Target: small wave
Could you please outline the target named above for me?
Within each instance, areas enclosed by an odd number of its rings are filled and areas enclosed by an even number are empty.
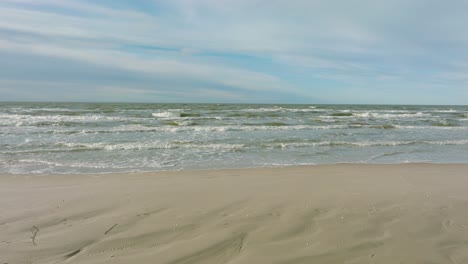
[[[66,150],[103,150],[107,151],[122,150],[141,150],[164,149],[171,149],[186,148],[201,149],[224,150],[239,150],[246,147],[244,144],[215,143],[198,142],[186,141],[173,141],[169,142],[155,141],[157,142],[139,143],[141,142],[123,143],[112,144],[110,143],[74,143],[60,142],[55,145],[68,148],[70,148]]]
[[[286,131],[309,130],[331,130],[354,129],[364,129],[368,128],[375,129],[451,129],[468,130],[468,127],[460,126],[411,126],[387,124],[379,125],[371,125],[367,123],[340,124],[322,125],[292,125],[287,123],[281,122],[251,123],[244,123],[240,125],[220,125],[216,126],[202,125],[192,120],[165,120],[162,125],[155,126],[133,125],[126,125],[104,129],[96,127],[96,129],[72,129],[68,130],[52,129],[54,130],[46,129],[47,130],[40,129],[36,131],[27,131],[27,133],[19,130],[20,134],[100,134],[113,133],[137,133],[166,132],[170,133],[197,132],[203,133],[216,132],[241,131],[249,132],[250,131]],[[7,134],[18,134],[17,130],[12,130]]]
[[[7,172],[13,174],[22,174],[26,173],[31,174],[61,174],[80,173],[78,174],[87,173],[110,173],[114,171],[125,172],[134,172],[153,171],[153,169],[165,169],[172,168],[178,165],[179,160],[175,159],[170,159],[151,161],[140,159],[137,161],[131,161],[126,163],[107,161],[66,161],[62,162],[40,159],[21,159],[7,167]]]
[[[468,140],[446,140],[442,141],[397,141],[375,142],[363,142],[351,143],[351,145],[362,146],[362,147],[373,146],[393,146],[414,145],[418,144],[431,145],[466,145],[468,144]]]
[[[288,126],[289,124],[282,122],[268,122],[264,123],[260,123],[262,124],[254,123],[242,123],[242,126],[274,126],[272,127],[279,126]]]
[[[185,140],[144,142],[110,143],[101,142],[91,143],[60,142],[50,146],[38,146],[31,149],[17,150],[19,149],[1,151],[2,154],[22,154],[72,152],[95,151],[134,151],[172,149],[190,149],[204,151],[226,151],[230,152],[247,151],[248,149],[265,148],[277,148],[281,149],[296,148],[325,147],[391,147],[417,145],[468,145],[468,140],[454,140],[432,141],[362,141],[358,142],[350,141],[294,141],[297,139],[288,139],[259,143],[231,143],[205,142]]]
[[[346,125],[330,125],[324,126],[302,125],[290,125],[270,126],[262,125],[258,126],[254,125],[256,126],[228,126],[224,128],[228,131],[256,131],[273,130],[271,131],[278,130],[318,130],[339,129],[346,129],[349,127]]]
[[[468,140],[446,140],[442,141],[422,141],[423,144],[438,145],[468,145]]]
[[[331,141],[309,142],[301,142],[267,143],[262,145],[263,147],[282,148],[292,148],[305,147],[326,146],[330,147],[337,146],[347,146],[364,147],[387,146],[396,146],[415,145],[419,144],[430,145],[468,145],[468,140],[446,140],[444,141],[367,141],[359,142],[337,141]]]
[[[273,112],[268,113],[259,112],[261,113],[251,112],[240,112],[236,113],[232,113],[227,115],[229,117],[238,117],[251,118],[268,117],[280,117],[280,114]]]
[[[373,112],[365,112],[363,113],[355,113],[356,118],[357,117],[365,118],[388,119],[412,118],[432,117],[433,116],[429,113],[418,112],[414,113],[396,114],[389,114],[387,113],[385,114]]]
[[[57,152],[61,151],[65,152],[70,151],[90,151],[103,150],[107,151],[124,150],[142,150],[165,149],[180,149],[178,148],[222,150],[237,151],[247,148],[248,146],[255,147],[255,145],[248,144],[250,145],[235,143],[218,143],[186,141],[173,141],[167,142],[159,141],[143,143],[139,142],[125,143],[106,143],[102,142],[96,143],[80,143],[60,142],[55,144],[56,148],[53,149],[29,150],[37,152],[44,151],[48,152],[50,151]],[[327,146],[327,147],[342,146],[370,147],[379,146],[399,146],[423,144],[426,145],[468,145],[468,140],[447,140],[443,141],[364,141],[360,142],[342,141],[330,141],[308,142],[268,142],[260,144],[257,146],[271,148],[297,148],[304,147]]]
[[[328,111],[327,109],[319,109],[315,108],[311,108],[309,109],[288,109],[285,111],[296,113],[318,113]]]
[[[166,112],[152,113],[152,115],[153,117],[166,118],[180,117],[180,113],[169,111],[170,112]]]
[[[370,126],[371,128],[378,129],[393,129],[398,128],[395,125],[391,124],[385,124],[383,125],[374,125]]]
[[[200,125],[197,123],[189,120],[181,121],[177,121],[171,120],[169,121],[165,121],[164,124],[170,126],[193,126]]]
[[[9,155],[26,154],[40,154],[53,153],[74,152],[80,152],[94,150],[98,150],[100,149],[80,148],[65,149],[63,148],[45,148],[41,149],[37,149],[19,150],[12,150],[0,151],[1,154]]]
[[[338,112],[330,114],[330,116],[337,117],[349,117],[354,115],[353,113],[347,112]]]
[[[468,113],[456,113],[457,116],[463,118],[467,118],[468,117]]]
[[[468,127],[466,126],[426,126],[428,125],[422,126],[403,125],[393,125],[398,129],[411,129],[420,130],[425,129],[423,130],[434,129],[455,130],[468,130]]]
[[[183,117],[199,117],[202,115],[198,113],[180,113],[180,115],[178,116]]]
[[[59,126],[62,124],[75,124],[93,123],[113,121],[135,121],[140,119],[135,118],[121,117],[116,116],[94,115],[83,115],[79,116],[67,115],[42,115],[38,116],[26,115],[22,115],[0,114],[0,124],[4,125],[19,126],[32,126],[37,125],[44,126],[51,125]]]
[[[65,147],[64,151],[85,150],[105,150],[109,151],[116,150],[133,150],[154,149],[162,149],[173,148],[167,143],[162,142],[144,143],[120,143],[114,144],[101,142],[99,143],[78,143],[60,142],[55,144],[60,147]]]
[[[273,107],[271,108],[250,108],[241,110],[241,111],[246,112],[278,112],[287,111],[287,108],[279,107]]]
[[[457,113],[460,111],[453,109],[450,109],[446,110],[434,110],[430,112],[437,113]]]
[[[436,122],[431,124],[432,126],[441,127],[455,127],[459,126],[458,124],[446,122]]]
[[[170,119],[190,119],[197,118],[195,119],[203,118],[201,114],[199,113],[176,112],[174,112],[176,111],[168,111],[166,112],[152,113],[152,116],[155,117],[165,120]],[[204,118],[208,120],[213,119],[217,119],[215,118]]]
[[[366,160],[364,160],[364,163],[368,163],[379,159],[382,158],[387,157],[400,155],[408,153],[409,152],[397,151],[395,152],[387,152],[375,155],[371,157]]]
[[[414,111],[406,110],[386,110],[378,109],[380,110],[375,110],[375,112],[384,113],[414,113]],[[366,112],[368,111],[363,111]]]
[[[264,123],[263,125],[268,126],[288,126],[288,124],[283,122],[266,122],[268,123]]]
[[[174,126],[179,126],[179,123],[175,121],[165,121],[164,123],[165,125]]]

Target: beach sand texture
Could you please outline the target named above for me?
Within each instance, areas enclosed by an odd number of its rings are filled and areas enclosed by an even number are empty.
[[[164,263],[168,264],[211,263],[393,263],[468,263],[468,165],[407,164],[399,165],[362,165],[352,164],[228,170],[164,172],[131,174],[37,176],[33,175],[4,175],[0,177],[0,263]]]

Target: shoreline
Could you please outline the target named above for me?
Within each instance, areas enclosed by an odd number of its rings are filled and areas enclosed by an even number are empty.
[[[358,164],[342,164],[267,168],[150,172],[146,173],[95,174],[66,177],[59,175],[0,175],[0,238],[0,263],[165,263],[169,264],[216,263],[358,263],[466,263],[468,259],[468,174],[468,164],[406,164],[390,165]]]
[[[0,177],[9,176],[38,176],[42,177],[46,176],[93,176],[116,175],[129,175],[152,174],[177,173],[186,173],[209,172],[217,172],[239,170],[239,171],[280,169],[301,168],[316,168],[338,166],[336,167],[345,166],[358,166],[381,167],[388,166],[392,167],[401,166],[468,166],[468,162],[464,163],[434,162],[416,162],[394,163],[372,163],[345,162],[341,163],[314,164],[284,165],[277,165],[256,167],[222,168],[211,168],[189,169],[160,170],[148,171],[133,171],[111,172],[102,172],[98,173],[94,172],[80,173],[0,173]]]

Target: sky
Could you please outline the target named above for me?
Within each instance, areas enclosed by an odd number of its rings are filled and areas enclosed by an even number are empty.
[[[468,1],[460,0],[282,0],[16,0],[0,0],[0,101],[180,102],[237,103],[327,103],[363,104],[468,104]]]

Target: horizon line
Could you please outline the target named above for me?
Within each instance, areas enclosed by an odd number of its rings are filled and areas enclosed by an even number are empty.
[[[210,104],[217,105],[215,104],[238,105],[347,105],[378,106],[376,105],[383,106],[468,106],[468,104],[390,104],[386,103],[382,104],[374,103],[285,103],[273,103],[245,102],[145,102],[123,101],[19,101],[1,101],[0,99],[0,103],[54,103],[63,104],[67,103],[82,104],[194,104]]]

